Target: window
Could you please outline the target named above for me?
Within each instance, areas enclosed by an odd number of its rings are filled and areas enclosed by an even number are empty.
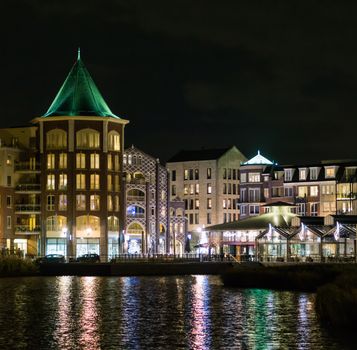
[[[333,185],[322,185],[321,191],[322,189],[322,194],[327,195],[334,194],[335,190],[334,192],[335,186]]]
[[[195,224],[199,224],[199,214],[197,213],[194,214],[195,220]]]
[[[264,207],[264,214],[270,213],[271,212],[271,208],[269,207]]]
[[[113,209],[113,203],[112,196],[108,195],[107,198],[107,203],[108,211],[112,211]]]
[[[240,213],[242,216],[247,214],[247,206],[245,205],[241,205],[240,208]]]
[[[226,179],[227,177],[227,170],[225,167],[223,170],[223,179]]]
[[[8,175],[7,178],[7,186],[9,186],[10,187],[12,183],[12,177]]]
[[[292,170],[294,169],[284,169],[284,180],[287,181],[292,181],[292,172],[293,174]]]
[[[6,165],[11,166],[12,164],[12,159],[11,155],[9,155],[7,156]]]
[[[211,179],[212,174],[211,169],[212,168],[207,168],[207,179]]]
[[[199,180],[199,169],[195,169],[195,180]]]
[[[236,180],[236,169],[231,170],[233,171],[233,175],[232,176],[233,180]]]
[[[194,223],[193,218],[193,214],[189,214],[189,224],[193,224]]]
[[[325,177],[328,178],[334,178],[335,176],[335,167],[325,167]]]
[[[307,172],[306,168],[301,168],[303,169],[299,169],[299,180],[306,180],[307,176]]]
[[[98,195],[90,195],[90,210],[95,211],[95,210],[99,210],[100,206],[100,196]]]
[[[207,194],[211,194],[212,192],[212,186],[209,182],[207,185]]]
[[[195,199],[195,209],[199,209],[199,199]]]
[[[117,155],[114,156],[114,161],[115,171],[119,171],[119,156]]]
[[[212,209],[212,199],[211,198],[207,198],[207,209]]]
[[[67,154],[65,153],[60,153],[59,156],[59,169],[66,169],[67,167]]]
[[[47,205],[46,207],[47,211],[54,211],[55,209],[55,196],[53,195],[48,195],[47,198]]]
[[[308,194],[307,186],[299,186],[298,189],[298,197],[306,197]]]
[[[110,131],[108,135],[108,149],[114,151],[120,151],[120,136],[118,132],[116,131]]]
[[[291,187],[285,187],[284,190],[284,196],[287,197],[293,197],[293,188]]]
[[[171,179],[172,181],[176,181],[176,170],[172,170],[171,175]]]
[[[60,194],[59,197],[59,209],[60,211],[64,211],[67,210],[67,195],[65,194]]]
[[[228,179],[231,179],[232,175],[232,170],[230,167],[228,170]]]
[[[185,169],[184,172],[184,180],[188,180],[189,176],[189,172],[188,169]]]
[[[86,196],[83,194],[80,194],[76,195],[76,209],[79,210],[85,210],[86,208]]]
[[[247,201],[247,197],[246,193],[247,193],[246,189],[241,189],[240,192],[240,202],[245,202]]]
[[[76,144],[77,148],[99,148],[100,146],[100,134],[98,131],[90,129],[85,129],[78,131],[76,134]]]
[[[318,196],[318,186],[311,186],[310,189],[310,196]]]
[[[260,174],[258,173],[249,173],[248,176],[248,181],[251,182],[260,182]]]
[[[115,206],[114,210],[117,211],[119,211],[119,196],[117,195],[115,196],[114,197],[114,202]]]
[[[233,184],[232,187],[232,192],[233,194],[237,194],[236,188],[239,187],[235,184]]]
[[[120,188],[119,179],[119,175],[115,175],[114,180],[114,184],[115,188],[113,189],[117,192],[119,192]]]
[[[53,154],[47,154],[47,169],[54,169],[55,167],[55,155]]]
[[[310,208],[310,215],[313,216],[318,216],[318,203],[311,203]]]
[[[195,194],[199,194],[199,184],[195,184]]]
[[[269,188],[264,188],[264,196],[265,198],[269,198]]]
[[[55,176],[54,174],[51,174],[47,175],[47,190],[55,190]]]
[[[225,183],[223,183],[223,194],[227,194],[227,184]]]
[[[48,149],[63,149],[67,147],[67,133],[63,130],[59,129],[55,129],[48,132],[47,131],[46,138],[46,145]]]
[[[241,173],[240,176],[240,181],[243,183],[245,183],[247,179],[247,174],[245,173]]]
[[[317,180],[318,176],[318,169],[316,168],[310,168],[310,179],[313,180]]]
[[[194,193],[194,185],[192,184],[190,184],[190,194],[193,195]]]
[[[9,194],[6,198],[7,208],[12,208],[12,196],[10,195]]]
[[[212,222],[211,217],[211,213],[207,213],[207,224],[211,224],[212,223],[211,220]]]
[[[67,174],[60,174],[59,177],[59,185],[58,189],[61,190],[66,190],[67,188]]]
[[[258,188],[249,188],[249,193],[248,191],[249,198],[249,202],[260,202],[260,189]]]
[[[76,189],[79,190],[84,190],[86,187],[85,174],[79,173],[80,174],[76,174]]]
[[[12,225],[12,221],[11,218],[12,220],[11,216],[7,216],[7,229],[11,229]]]
[[[193,174],[193,169],[189,169],[189,180],[193,180],[193,176],[194,172]]]
[[[83,153],[77,153],[76,156],[76,168],[79,169],[85,169],[86,165],[85,158],[85,154]]]
[[[184,195],[188,195],[189,191],[189,187],[186,183],[184,186]]]
[[[90,154],[90,168],[93,169],[99,169],[99,154],[95,153],[91,153],[93,154]]]
[[[259,206],[257,205],[249,205],[249,214],[252,215],[258,215],[259,213]]]
[[[193,199],[190,199],[189,202],[189,208],[187,209],[192,209],[193,211],[194,207],[194,204],[192,203],[194,203]]]
[[[112,175],[108,175],[107,178],[107,187],[108,191],[112,191],[113,190]]]
[[[306,214],[306,204],[304,203],[298,203],[297,206],[297,214],[301,216],[305,216]]]
[[[171,193],[174,197],[176,194],[176,185],[172,185],[171,189]]]
[[[100,189],[100,185],[99,180],[100,178],[98,174],[91,174],[90,177],[90,189],[93,190],[98,190]]]
[[[283,187],[272,187],[272,197],[282,197],[284,193],[284,191]]]
[[[110,155],[109,153],[107,157],[108,165],[108,170],[113,170],[113,161],[111,153]]]
[[[225,199],[222,200],[222,205],[223,209],[226,209],[227,207],[227,200]]]

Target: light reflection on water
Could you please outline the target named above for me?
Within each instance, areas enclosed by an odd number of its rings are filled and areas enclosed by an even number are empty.
[[[223,288],[218,277],[211,276],[157,277],[70,277],[41,277],[10,279],[0,279],[0,349],[165,349],[342,349],[335,339],[329,336],[318,324],[314,309],[314,295],[310,294],[251,289],[246,290]]]

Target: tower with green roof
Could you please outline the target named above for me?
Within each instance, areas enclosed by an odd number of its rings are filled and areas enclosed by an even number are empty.
[[[122,155],[124,143],[124,129],[128,121],[114,114],[110,109],[82,61],[79,49],[76,61],[50,106],[45,114],[32,121],[39,126],[38,131],[41,165],[41,215],[42,219],[41,238],[41,254],[59,253],[71,258],[90,253],[98,253],[103,261],[120,252],[119,237],[123,228],[124,218],[121,189],[122,169]]]

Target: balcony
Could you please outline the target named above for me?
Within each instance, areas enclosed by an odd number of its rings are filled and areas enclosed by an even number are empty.
[[[145,213],[127,213],[127,217],[130,218],[145,218]]]
[[[28,235],[35,235],[40,234],[41,230],[40,226],[31,227],[28,225],[16,225],[15,228],[15,234]]]
[[[40,184],[20,184],[16,186],[15,191],[17,193],[40,193],[41,191]]]
[[[355,200],[357,197],[357,193],[354,193],[350,192],[348,193],[337,193],[337,200]]]
[[[40,214],[41,210],[41,208],[40,204],[15,204],[15,213],[20,214]]]
[[[145,196],[140,196],[128,195],[127,197],[127,201],[130,202],[144,202],[145,200]]]
[[[26,162],[17,162],[19,163],[15,163],[15,171],[19,173],[40,173],[40,164],[38,163],[32,164],[34,163]]]
[[[134,179],[127,180],[127,184],[141,185],[145,185],[146,183],[145,179],[139,178],[141,179],[136,178],[132,178]]]

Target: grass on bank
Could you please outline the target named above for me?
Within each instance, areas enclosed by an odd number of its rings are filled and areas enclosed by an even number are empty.
[[[38,268],[33,261],[29,259],[25,259],[15,256],[2,256],[0,259],[0,277],[17,276],[25,276],[34,275],[38,273]]]

